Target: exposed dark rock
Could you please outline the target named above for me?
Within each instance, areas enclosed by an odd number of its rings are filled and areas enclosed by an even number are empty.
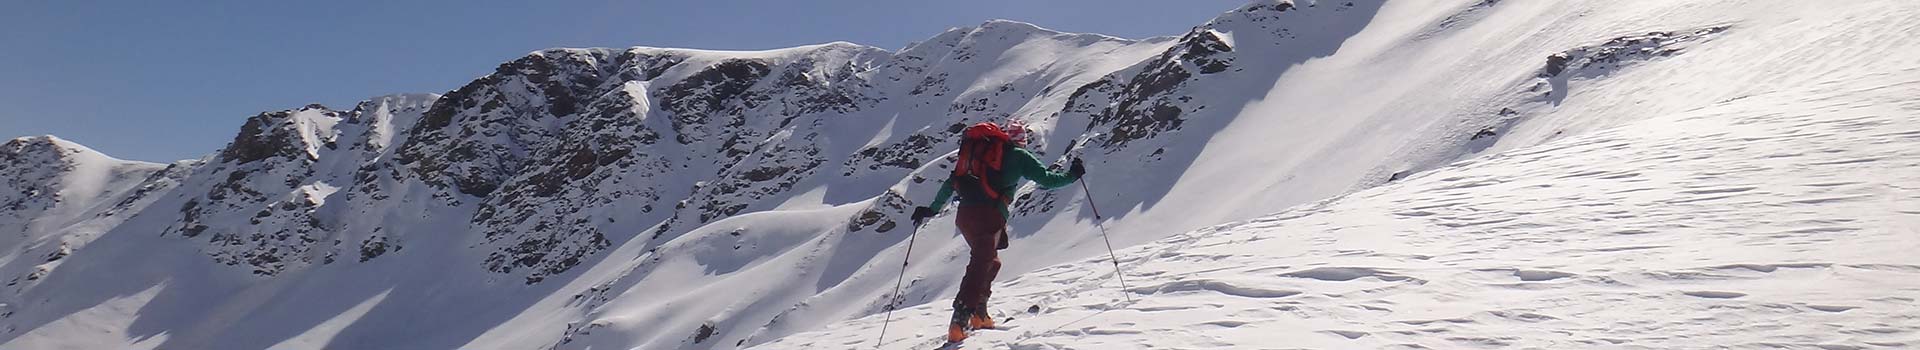
[[[633,68],[628,73],[636,73],[638,75],[622,76],[621,79],[627,81],[648,81],[657,78],[667,70],[683,62],[687,58],[670,52],[663,55],[646,55],[630,49],[619,56],[615,60],[615,64],[622,66],[629,66]]]
[[[939,138],[922,134],[914,134],[897,143],[865,148],[848,159],[845,164],[849,168],[844,171],[843,176],[850,176],[855,174],[858,169],[877,170],[883,167],[892,167],[906,169],[915,169],[922,165],[922,159],[932,152],[935,146],[940,142]]]
[[[437,99],[407,136],[407,140],[394,158],[397,163],[407,166],[421,180],[441,188],[451,187],[461,193],[483,198],[496,190],[527,162],[525,154],[549,140],[554,131],[547,123],[551,120],[571,117],[582,109],[584,101],[603,95],[603,86],[619,67],[606,64],[614,54],[605,50],[548,50],[529,55],[497,67],[494,73],[474,81]]]
[[[49,262],[57,261],[72,254],[72,248],[63,242],[59,247],[55,249],[47,255],[44,261]]]
[[[1472,140],[1477,140],[1483,138],[1488,138],[1492,137],[1497,136],[1497,132],[1495,132],[1495,127],[1486,127],[1477,132],[1469,138]]]
[[[717,329],[711,324],[704,324],[697,329],[694,335],[694,343],[697,344],[703,342],[713,336]]]
[[[759,182],[772,180],[788,173],[793,169],[786,167],[765,167],[757,168],[741,174],[741,178],[748,181]]]
[[[682,137],[678,138],[681,143],[692,143],[695,139],[685,137],[692,128],[711,123],[713,117],[726,109],[729,102],[740,98],[761,79],[772,73],[768,62],[756,59],[730,59],[709,67],[657,92],[662,98],[662,107],[674,114],[673,125]]]
[[[913,207],[910,201],[897,193],[889,191],[882,195],[881,199],[874,205],[863,211],[857,216],[849,220],[848,226],[849,232],[857,232],[869,227],[876,227],[876,232],[884,233],[898,227],[898,223],[892,218],[905,216],[909,207]]]
[[[1285,12],[1294,9],[1295,5],[1292,1],[1280,1],[1280,2],[1256,4],[1245,7],[1239,11],[1244,12]]]
[[[1556,54],[1549,55],[1546,60],[1546,65],[1543,71],[1542,77],[1550,77],[1557,76],[1564,71],[1568,63],[1568,55],[1565,53],[1554,53]]]
[[[1178,129],[1185,120],[1180,118],[1184,111],[1180,106],[1188,101],[1187,96],[1174,96],[1171,92],[1195,77],[1185,66],[1189,64],[1200,68],[1205,75],[1207,70],[1224,71],[1231,63],[1231,48],[1212,31],[1201,27],[1191,31],[1180,39],[1180,43],[1144,65],[1144,69],[1113,94],[1111,107],[1093,116],[1093,125],[1112,125],[1109,133],[1101,146],[1110,147],[1120,146],[1135,140],[1149,138],[1166,131]],[[1099,83],[1082,87],[1075,95],[1084,95],[1106,88]],[[1068,108],[1076,108],[1074,100],[1092,100],[1086,96],[1071,99]]]
[[[539,229],[551,233],[530,237],[489,256],[486,260],[489,271],[501,273],[511,273],[517,268],[529,269],[524,283],[533,284],[542,281],[548,276],[562,273],[579,264],[584,257],[609,247],[613,244],[596,228],[587,227],[582,229],[584,233],[576,232],[556,233],[544,228]],[[571,237],[584,237],[583,242],[570,239]]]
[[[388,244],[385,237],[381,236],[375,236],[367,239],[361,244],[359,261],[364,263],[388,252]]]
[[[293,111],[281,111],[279,112],[263,113],[247,119],[236,138],[220,153],[223,162],[240,164],[258,161],[278,156],[290,156],[298,152],[296,141],[298,137],[290,130],[283,130]]]
[[[1190,38],[1182,43],[1185,47],[1185,52],[1181,54],[1181,60],[1191,62],[1201,69],[1200,74],[1210,74],[1224,71],[1229,68],[1233,60],[1230,56],[1220,54],[1232,51],[1231,47],[1216,33],[1210,30],[1197,30],[1189,34]]]
[[[1730,29],[1732,26],[1720,25],[1685,31],[1657,31],[1639,35],[1632,35],[1613,38],[1599,44],[1579,47],[1550,55],[1538,76],[1544,78],[1560,77],[1570,73],[1586,76],[1604,75],[1627,64],[1678,54],[1687,49],[1685,44],[1709,38]]]
[[[860,231],[866,227],[874,225],[882,220],[887,218],[887,214],[876,211],[869,210],[863,212],[856,218],[849,223],[848,227],[849,231]],[[890,225],[893,221],[887,221]]]

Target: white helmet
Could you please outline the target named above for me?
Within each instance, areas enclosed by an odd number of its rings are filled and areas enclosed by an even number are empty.
[[[1000,127],[1009,137],[1012,141],[1021,146],[1025,146],[1028,140],[1027,135],[1028,130],[1023,123],[1017,120],[1010,120]]]

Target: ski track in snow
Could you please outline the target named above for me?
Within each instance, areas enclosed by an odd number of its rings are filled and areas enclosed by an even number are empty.
[[[969,348],[1022,349],[1230,348],[1403,349],[1558,348],[1746,348],[1871,349],[1920,347],[1920,258],[1910,253],[1919,248],[1920,170],[1920,106],[1911,102],[1920,80],[1880,76],[1870,84],[1902,93],[1866,93],[1815,86],[1717,106],[1460,163],[1405,181],[1259,219],[1186,233],[1120,252],[1134,302],[1125,302],[1105,256],[1048,268],[998,283],[993,308],[1014,330],[980,332],[967,342]],[[877,315],[768,343],[762,349],[872,348],[882,319]],[[884,350],[934,347],[949,309],[937,302],[897,312]]]

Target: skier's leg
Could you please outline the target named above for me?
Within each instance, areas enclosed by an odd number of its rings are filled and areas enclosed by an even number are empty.
[[[986,305],[991,293],[991,286],[1001,266],[998,256],[998,244],[999,238],[1004,229],[1004,218],[995,211],[977,220],[987,229],[970,232],[966,235],[970,248],[970,263],[968,275],[973,289],[968,292],[970,298],[963,301],[967,303],[972,314],[968,319],[969,329],[993,328],[994,324],[988,313]]]
[[[1004,218],[1000,217],[996,209],[989,206],[961,207],[957,221],[970,250],[969,262],[966,273],[961,285],[961,295],[957,298],[958,302],[977,307],[982,305],[986,299],[985,293],[989,289],[998,265],[996,245],[997,234],[1003,226]]]
[[[964,333],[954,330],[966,328],[976,313],[980,313],[984,299],[982,295],[992,280],[992,273],[997,270],[997,256],[993,238],[1003,224],[1004,218],[1000,217],[997,208],[989,206],[961,206],[956,216],[956,225],[969,246],[970,252],[969,262],[954,303],[955,307],[949,331],[949,341],[964,338]]]
[[[974,302],[971,308],[973,314],[969,321],[969,327],[975,329],[983,329],[994,328],[995,324],[988,312],[986,305],[992,293],[991,289],[1002,264],[997,255],[997,249],[988,251],[994,256],[988,260],[978,284]],[[984,235],[986,242],[979,247],[994,247],[1000,236],[997,232],[994,234]]]
[[[993,281],[995,281],[1002,265],[997,253],[997,249],[991,252],[993,256],[985,270],[982,277],[983,281],[980,286],[980,292],[978,296],[980,305],[984,307],[985,301],[989,300],[992,293],[991,288]],[[992,234],[986,235],[984,237],[993,241],[986,243],[990,246],[997,246],[1001,244],[1000,240],[1007,237],[1005,231],[1003,224],[1001,229]]]

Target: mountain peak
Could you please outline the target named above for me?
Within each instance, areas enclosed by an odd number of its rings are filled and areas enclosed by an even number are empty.
[[[1030,23],[1003,19],[992,19],[986,21],[975,27],[975,32],[1002,31],[1059,33],[1060,32],[1044,28]]]
[[[912,51],[916,48],[931,45],[939,45],[947,47],[952,47],[969,38],[974,38],[992,35],[1002,35],[1021,34],[1025,35],[1036,34],[1053,35],[1065,33],[1041,27],[1030,23],[1001,19],[991,19],[974,26],[952,27],[929,39],[909,44],[902,52]]]
[[[19,162],[25,159],[57,159],[60,153],[57,144],[63,140],[51,135],[40,135],[15,138],[0,146],[0,160],[8,161],[2,164]]]
[[[24,136],[15,138],[7,142],[8,145],[20,144],[24,145],[31,144],[52,144],[66,141],[50,134],[46,135]]]
[[[0,159],[26,159],[38,157],[47,161],[69,161],[75,157],[104,158],[112,158],[86,146],[51,135],[39,135],[20,137],[10,140],[0,147]]]
[[[360,102],[356,106],[356,110],[364,110],[377,107],[383,105],[412,108],[415,107],[422,108],[429,107],[433,102],[442,96],[438,94],[428,93],[399,93],[372,97]]]
[[[278,156],[288,156],[301,155],[308,160],[318,159],[318,147],[331,147],[333,132],[334,125],[343,120],[345,113],[317,104],[311,104],[299,109],[262,113],[248,119],[235,139],[220,154],[222,160],[237,163],[246,163]]]
[[[9,144],[15,143],[44,145],[68,145],[79,146],[78,144],[50,134],[45,135],[23,136],[9,140]]]
[[[1014,35],[1037,36],[1056,36],[1061,35],[1106,40],[1134,41],[1134,40],[1093,33],[1078,33],[1066,32],[1048,28],[1026,22],[1002,19],[992,19],[973,27],[953,29],[949,32],[956,31],[963,32],[967,37],[983,37],[989,35],[996,35],[1009,36]]]

